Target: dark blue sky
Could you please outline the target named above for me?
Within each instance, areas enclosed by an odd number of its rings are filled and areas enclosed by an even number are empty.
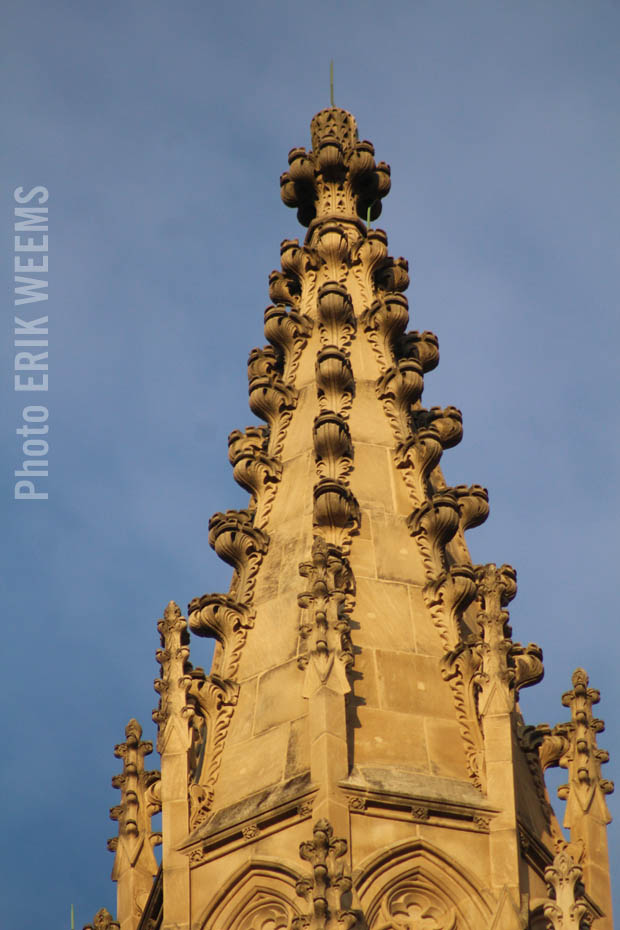
[[[109,779],[119,768],[112,751],[132,715],[154,736],[156,621],[170,597],[182,604],[207,590],[226,590],[230,574],[207,546],[210,513],[246,503],[232,479],[225,449],[228,432],[250,423],[245,366],[249,349],[261,344],[268,272],[279,264],[279,242],[304,233],[278,196],[289,148],[309,144],[309,118],[329,102],[329,60],[335,58],[336,103],[355,112],[361,133],[391,165],[393,186],[379,223],[389,234],[391,253],[410,259],[412,326],[439,334],[441,367],[426,379],[425,404],[454,404],[464,411],[465,440],[442,460],[449,483],[481,483],[490,489],[491,517],[469,536],[474,561],[511,562],[519,572],[519,593],[511,608],[515,640],[540,642],[546,657],[546,680],[523,697],[528,723],[566,719],[560,698],[576,665],[587,667],[609,726],[598,742],[613,753],[605,774],[620,777],[618,630],[619,401],[619,196],[618,47],[620,7],[604,0],[504,0],[238,4],[140,2],[4,2],[4,142],[0,154],[4,215],[1,496],[5,590],[2,855],[1,930],[66,930],[72,900],[79,928],[103,905],[116,906],[105,839],[116,831],[107,810],[117,799]],[[13,470],[19,466],[22,397],[12,392],[13,189],[39,184],[49,187],[49,421],[49,501],[13,502]],[[209,647],[199,639],[192,648],[195,664],[209,664]],[[615,862],[620,864],[620,831],[609,828]]]

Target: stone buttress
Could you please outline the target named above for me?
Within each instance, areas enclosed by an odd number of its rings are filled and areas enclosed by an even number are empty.
[[[292,149],[280,193],[307,229],[305,241],[284,240],[280,268],[269,277],[270,305],[265,312],[266,347],[251,350],[248,368],[250,409],[262,423],[230,433],[229,456],[235,478],[250,494],[246,510],[216,513],[209,524],[209,543],[234,571],[229,593],[196,596],[185,618],[172,602],[160,622],[158,740],[162,771],[143,779],[141,810],[162,810],[163,864],[149,900],[138,915],[124,903],[120,930],[270,930],[293,927],[459,930],[580,927],[612,928],[605,797],[613,787],[600,774],[607,755],[595,745],[602,724],[590,712],[598,697],[581,669],[563,699],[572,721],[554,727],[525,725],[519,709],[519,692],[543,678],[541,648],[513,642],[507,607],[516,594],[516,574],[510,566],[472,565],[464,534],[487,519],[488,492],[481,485],[448,487],[440,471],[440,456],[462,438],[459,409],[423,406],[424,377],[439,363],[438,340],[431,332],[408,331],[407,261],[389,256],[386,233],[371,226],[391,185],[389,166],[375,161],[373,145],[359,140],[353,116],[332,106],[311,121],[312,150]],[[549,802],[543,772],[551,764],[568,768],[566,840]],[[189,662],[189,632],[216,640],[209,675]],[[120,902],[131,892],[123,866],[116,866]],[[141,854],[142,874],[153,874],[152,863]]]

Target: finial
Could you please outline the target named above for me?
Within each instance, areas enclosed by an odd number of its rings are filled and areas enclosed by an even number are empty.
[[[352,882],[343,862],[339,861],[345,856],[348,846],[346,838],[334,838],[332,825],[325,818],[315,822],[313,830],[313,840],[300,843],[299,852],[300,858],[310,863],[312,870],[311,876],[300,879],[296,885],[296,892],[298,896],[305,899],[310,906],[310,912],[294,919],[292,923],[293,930],[334,930],[338,928],[345,930],[353,930],[358,924],[357,915],[352,911],[346,909],[346,898],[352,886]]]
[[[155,679],[154,686],[160,697],[159,707],[153,711],[153,719],[158,725],[158,751],[162,754],[167,740],[167,721],[173,716],[186,714],[187,690],[190,680],[189,674],[191,667],[189,660],[189,635],[187,629],[187,622],[176,602],[171,600],[165,608],[162,619],[158,619],[157,628],[160,634],[161,648],[157,650],[156,657],[161,667],[161,678]]]
[[[289,170],[280,177],[282,201],[288,206],[297,208],[299,221],[306,226],[326,220],[331,223],[335,220],[357,226],[362,235],[365,230],[364,222],[370,205],[372,221],[376,220],[381,212],[381,200],[390,190],[390,168],[383,162],[375,162],[373,145],[359,138],[356,121],[352,114],[332,104],[315,115],[311,122],[311,152],[297,146],[289,154]]]
[[[571,723],[566,726],[569,743],[566,753],[560,760],[560,764],[569,770],[569,783],[558,789],[558,796],[568,801],[564,825],[572,828],[576,827],[584,816],[591,814],[603,825],[611,820],[604,797],[614,791],[614,783],[602,777],[601,766],[609,760],[609,753],[598,748],[596,735],[604,731],[604,722],[593,715],[592,707],[600,702],[600,691],[589,687],[589,679],[585,669],[577,668],[572,675],[573,689],[562,695],[562,704],[571,710]]]
[[[159,771],[145,771],[144,758],[152,752],[152,742],[142,741],[142,729],[137,719],[131,718],[125,728],[126,741],[115,746],[114,753],[116,757],[123,760],[123,772],[112,778],[112,785],[121,791],[121,803],[110,810],[110,818],[119,822],[118,835],[108,842],[108,848],[116,854],[112,875],[112,880],[121,883],[124,891],[131,890],[132,900],[135,896],[136,889],[148,895],[153,877],[158,870],[152,847],[160,838],[151,832],[151,815],[154,811],[148,797],[148,789],[159,780]],[[134,930],[139,916],[137,911],[132,914]],[[119,920],[124,921],[123,915],[119,914]],[[119,902],[124,898],[119,893]]]
[[[334,79],[333,58],[330,62],[330,106],[333,107],[335,106],[334,101]]]
[[[583,894],[582,870],[574,861],[566,848],[559,850],[550,866],[546,868],[544,875],[550,891],[551,897],[544,906],[544,914],[553,930],[579,930],[583,927],[589,927],[595,916]]]
[[[120,925],[105,908],[101,908],[94,917],[92,923],[87,924],[82,930],[120,930]]]
[[[164,611],[164,619],[168,621],[172,621],[180,617],[181,617],[181,611],[178,605],[172,600],[171,600],[166,607]]]

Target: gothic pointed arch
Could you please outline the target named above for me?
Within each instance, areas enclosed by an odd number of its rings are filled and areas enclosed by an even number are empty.
[[[380,853],[367,858],[355,876],[355,887],[370,930],[470,930],[475,930],[488,925],[492,916],[492,901],[469,871],[460,863],[423,839],[416,838],[384,848]]]
[[[197,924],[199,930],[288,930],[293,919],[301,914],[295,888],[302,875],[290,865],[276,859],[262,857],[245,862],[228,880],[211,900]]]

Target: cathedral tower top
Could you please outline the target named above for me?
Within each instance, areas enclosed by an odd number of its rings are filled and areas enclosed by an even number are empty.
[[[509,565],[473,565],[465,536],[489,514],[488,494],[481,485],[448,487],[439,465],[444,452],[460,442],[463,421],[458,408],[423,405],[424,380],[439,362],[438,339],[428,331],[408,330],[408,262],[389,256],[386,232],[370,228],[390,187],[390,169],[358,135],[354,117],[332,106],[311,120],[312,149],[294,148],[281,181],[281,196],[308,229],[304,244],[288,239],[281,244],[281,268],[270,274],[264,345],[249,352],[249,408],[262,422],[230,433],[228,450],[235,480],[250,493],[247,508],[216,513],[209,522],[209,544],[234,570],[228,593],[205,593],[190,601],[187,621],[172,601],[160,621],[158,738],[161,772],[143,772],[143,756],[150,751],[135,720],[118,752],[125,758],[115,863],[121,930],[262,930],[287,927],[451,930],[575,928],[595,919],[598,930],[612,930],[605,797],[613,786],[600,775],[606,755],[595,743],[603,724],[591,716],[598,696],[580,670],[563,700],[573,714],[568,724],[525,726],[518,695],[543,677],[542,650],[513,640],[507,607],[516,595],[516,573]],[[569,769],[566,841],[545,789],[544,770],[555,764]],[[149,816],[162,811],[162,865],[150,894]],[[189,633],[216,641],[210,673],[190,663]]]

